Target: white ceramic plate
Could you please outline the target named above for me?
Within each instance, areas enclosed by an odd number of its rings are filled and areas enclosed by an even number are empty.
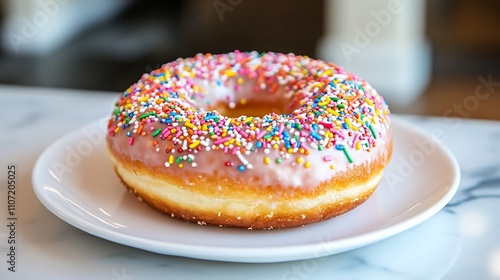
[[[66,222],[93,235],[121,244],[163,254],[211,260],[238,262],[276,262],[311,258],[334,254],[364,246],[389,237],[408,229],[428,219],[448,203],[457,190],[460,177],[458,165],[450,152],[423,132],[397,117],[393,117],[394,139],[394,149],[393,158],[385,173],[384,179],[370,199],[354,210],[338,217],[326,221],[297,228],[283,230],[261,231],[203,226],[173,219],[141,203],[120,184],[107,157],[105,145],[105,120],[95,121],[62,138],[49,147],[40,157],[34,168],[32,180],[35,193],[47,209]]]

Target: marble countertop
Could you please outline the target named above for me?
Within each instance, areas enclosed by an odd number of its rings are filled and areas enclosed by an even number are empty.
[[[115,280],[148,279],[500,279],[500,150],[500,122],[437,117],[401,116],[428,131],[443,131],[442,142],[452,151],[459,163],[462,177],[458,192],[447,206],[428,220],[417,226],[380,242],[347,252],[311,260],[263,264],[228,263],[208,261],[161,255],[113,243],[86,233],[64,222],[51,213],[40,203],[32,189],[31,174],[35,162],[45,148],[63,135],[84,124],[107,115],[118,93],[105,93],[58,89],[0,86],[0,98],[2,106],[0,113],[0,180],[1,187],[0,217],[2,223],[0,233],[0,279],[111,279]],[[15,164],[17,172],[16,213],[17,217],[16,238],[16,272],[9,271],[9,239],[7,195],[7,168]]]

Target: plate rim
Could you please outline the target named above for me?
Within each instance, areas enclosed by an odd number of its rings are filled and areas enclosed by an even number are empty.
[[[308,259],[336,254],[355,249],[377,242],[405,231],[425,221],[443,209],[453,197],[458,189],[461,177],[459,165],[454,155],[444,144],[430,136],[425,130],[392,113],[390,121],[419,136],[430,139],[443,154],[452,168],[451,181],[447,191],[439,200],[420,212],[402,221],[353,236],[344,238],[305,244],[276,246],[270,247],[223,247],[188,244],[179,244],[172,242],[162,242],[107,229],[86,220],[72,218],[71,215],[66,214],[58,203],[50,199],[42,183],[38,181],[43,172],[44,163],[49,155],[56,150],[61,143],[67,143],[69,139],[86,128],[90,128],[106,122],[107,117],[100,118],[85,124],[78,128],[73,130],[51,143],[36,160],[32,173],[32,187],[39,201],[53,214],[65,222],[79,229],[92,235],[115,243],[164,255],[176,256],[207,260],[218,261],[248,263],[267,263]],[[310,247],[318,245],[328,249],[319,254]],[[164,245],[159,247],[159,243]]]

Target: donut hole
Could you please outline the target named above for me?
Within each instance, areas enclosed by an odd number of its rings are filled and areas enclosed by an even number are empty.
[[[210,106],[208,110],[213,110],[217,111],[221,114],[232,118],[236,118],[240,116],[262,117],[266,115],[271,113],[282,114],[288,114],[294,111],[289,109],[288,102],[285,100],[278,100],[274,102],[270,102],[254,101],[255,100],[247,101],[246,99],[242,99],[238,101],[233,103],[227,103],[221,102],[214,106]]]
[[[291,95],[287,93],[284,87],[280,87],[276,91],[272,93],[265,89],[255,90],[254,81],[247,81],[239,90],[235,90],[232,86],[224,87],[212,88],[207,97],[209,101],[205,103],[204,110],[215,111],[228,117],[235,118],[242,116],[262,117],[271,113],[280,114],[291,114],[296,108],[291,105]]]

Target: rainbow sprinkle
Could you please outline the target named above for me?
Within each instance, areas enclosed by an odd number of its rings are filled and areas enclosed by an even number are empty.
[[[123,131],[129,138],[129,146],[145,139],[153,143],[152,148],[159,153],[166,153],[165,167],[199,167],[195,158],[200,153],[218,150],[232,156],[232,160],[224,162],[223,166],[245,172],[253,168],[248,155],[262,152],[264,165],[292,164],[302,168],[315,168],[307,157],[314,150],[323,152],[323,163],[333,170],[332,159],[343,156],[347,162],[354,163],[349,151],[369,151],[376,145],[375,140],[386,131],[376,129],[382,124],[388,123],[389,110],[383,99],[369,84],[335,64],[292,54],[245,52],[236,51],[228,54],[199,54],[192,58],[178,59],[142,76],[140,80],[125,91],[116,102],[108,127],[109,138]],[[275,94],[282,86],[290,97],[290,108],[295,108],[288,114],[269,113],[262,117],[252,116],[241,116],[233,118],[203,108],[211,102],[209,94],[211,87],[234,86],[235,91],[241,90],[244,81],[254,83],[254,91]],[[248,99],[228,100],[229,108],[246,104]],[[211,86],[203,87],[195,82],[200,80],[208,81]]]

